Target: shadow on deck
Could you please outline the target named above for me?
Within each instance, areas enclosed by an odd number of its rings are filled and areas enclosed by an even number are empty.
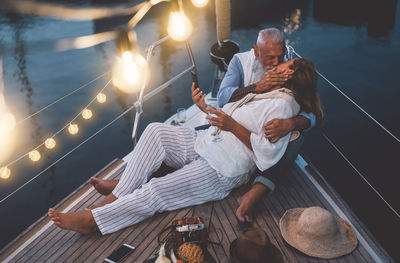
[[[19,237],[0,254],[0,262],[103,262],[104,258],[123,243],[130,244],[136,248],[133,253],[123,262],[141,262],[154,256],[158,247],[157,238],[161,230],[170,225],[173,220],[186,217],[199,216],[203,217],[210,231],[210,240],[217,242],[222,234],[221,246],[217,245],[209,245],[207,249],[216,262],[229,262],[229,245],[236,237],[240,229],[235,213],[238,206],[236,199],[250,187],[247,185],[233,191],[228,197],[223,200],[154,215],[150,218],[138,224],[108,235],[102,236],[99,231],[88,235],[83,235],[70,231],[63,230],[57,227],[45,216]],[[321,206],[335,214],[334,210],[324,197],[296,165],[289,173],[283,175],[276,183],[276,189],[274,193],[264,196],[261,203],[257,204],[254,224],[265,230],[274,245],[280,249],[286,262],[375,262],[361,242],[353,253],[336,259],[328,260],[316,259],[303,254],[285,243],[280,233],[279,226],[279,220],[287,209],[298,207]],[[58,210],[73,211],[81,210],[96,202],[102,197],[87,182],[57,206]],[[117,160],[98,173],[97,177],[110,179],[119,177],[125,167],[123,161]],[[371,247],[375,247],[375,242],[363,228],[349,211],[346,214]],[[378,252],[385,262],[390,262],[391,258],[386,258],[385,252]],[[344,206],[343,211],[348,211]]]

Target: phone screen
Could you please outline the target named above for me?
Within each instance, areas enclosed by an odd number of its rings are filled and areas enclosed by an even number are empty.
[[[134,249],[135,248],[128,245],[124,244],[110,254],[106,259],[107,262],[119,262],[134,250]]]

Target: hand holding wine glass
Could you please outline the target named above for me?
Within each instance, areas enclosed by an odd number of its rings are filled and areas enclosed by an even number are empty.
[[[205,109],[211,114],[206,117],[211,125],[217,127],[221,130],[225,131],[229,131],[231,132],[237,127],[238,123],[230,116],[220,109],[217,109],[210,106],[209,106]]]

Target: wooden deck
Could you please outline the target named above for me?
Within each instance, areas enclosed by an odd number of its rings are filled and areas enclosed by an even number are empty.
[[[158,214],[138,224],[109,235],[102,236],[98,231],[92,234],[84,235],[60,229],[51,223],[46,215],[0,254],[0,262],[103,262],[104,258],[122,243],[127,243],[137,248],[124,262],[142,262],[146,259],[153,257],[158,247],[157,239],[158,233],[175,219],[192,216],[200,216],[205,219],[210,231],[210,240],[217,242],[222,237],[221,246],[215,245],[209,245],[208,250],[216,262],[229,262],[229,246],[241,229],[235,216],[235,211],[238,206],[236,199],[250,186],[245,186],[235,190],[225,199],[175,211]],[[356,250],[349,255],[331,260],[323,260],[310,257],[305,255],[288,245],[280,235],[279,220],[287,209],[298,207],[319,206],[324,207],[336,214],[333,208],[301,170],[296,166],[290,172],[282,176],[276,183],[277,187],[274,193],[265,196],[257,206],[254,224],[264,229],[272,241],[281,251],[286,262],[377,262],[367,251],[368,249],[360,243]],[[58,209],[68,211],[75,211],[83,209],[103,198],[87,183],[58,205]],[[346,208],[342,206],[342,208],[363,237],[374,250],[383,262],[392,262],[362,227]],[[117,178],[125,167],[122,161],[118,160],[99,173],[97,177],[106,178],[112,173],[112,178]]]

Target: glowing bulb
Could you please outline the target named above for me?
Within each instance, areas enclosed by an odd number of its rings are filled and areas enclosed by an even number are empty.
[[[29,152],[29,158],[34,162],[35,162],[39,161],[41,157],[40,153],[36,150],[32,150],[34,151]]]
[[[85,119],[90,119],[93,115],[91,110],[86,108],[82,111],[82,117]]]
[[[0,134],[3,135],[13,130],[16,124],[16,121],[14,115],[8,112],[7,112],[3,114],[0,114]]]
[[[56,145],[56,141],[52,138],[49,138],[45,140],[45,147],[49,149],[53,149]]]
[[[195,7],[200,8],[201,8],[207,5],[208,1],[209,0],[192,0],[192,3]]]
[[[0,178],[4,179],[8,179],[9,178],[11,173],[10,169],[6,167],[2,167],[1,169],[0,167]]]
[[[185,15],[182,11],[178,12],[172,12],[169,20],[167,29],[168,33],[171,37],[173,39],[177,41],[183,41],[187,39],[190,35],[192,32],[192,25],[190,21]]]
[[[140,84],[148,80],[147,73],[148,75],[148,69],[146,60],[139,54],[130,52],[131,51],[125,51],[122,56],[117,58],[113,71],[113,85],[117,87],[123,91],[127,93],[131,93],[136,92],[139,88]]]
[[[70,124],[68,128],[69,133],[73,135],[77,134],[79,130],[79,128],[77,124]]]
[[[102,103],[106,102],[107,97],[106,96],[104,93],[99,93],[96,97],[98,103]]]

